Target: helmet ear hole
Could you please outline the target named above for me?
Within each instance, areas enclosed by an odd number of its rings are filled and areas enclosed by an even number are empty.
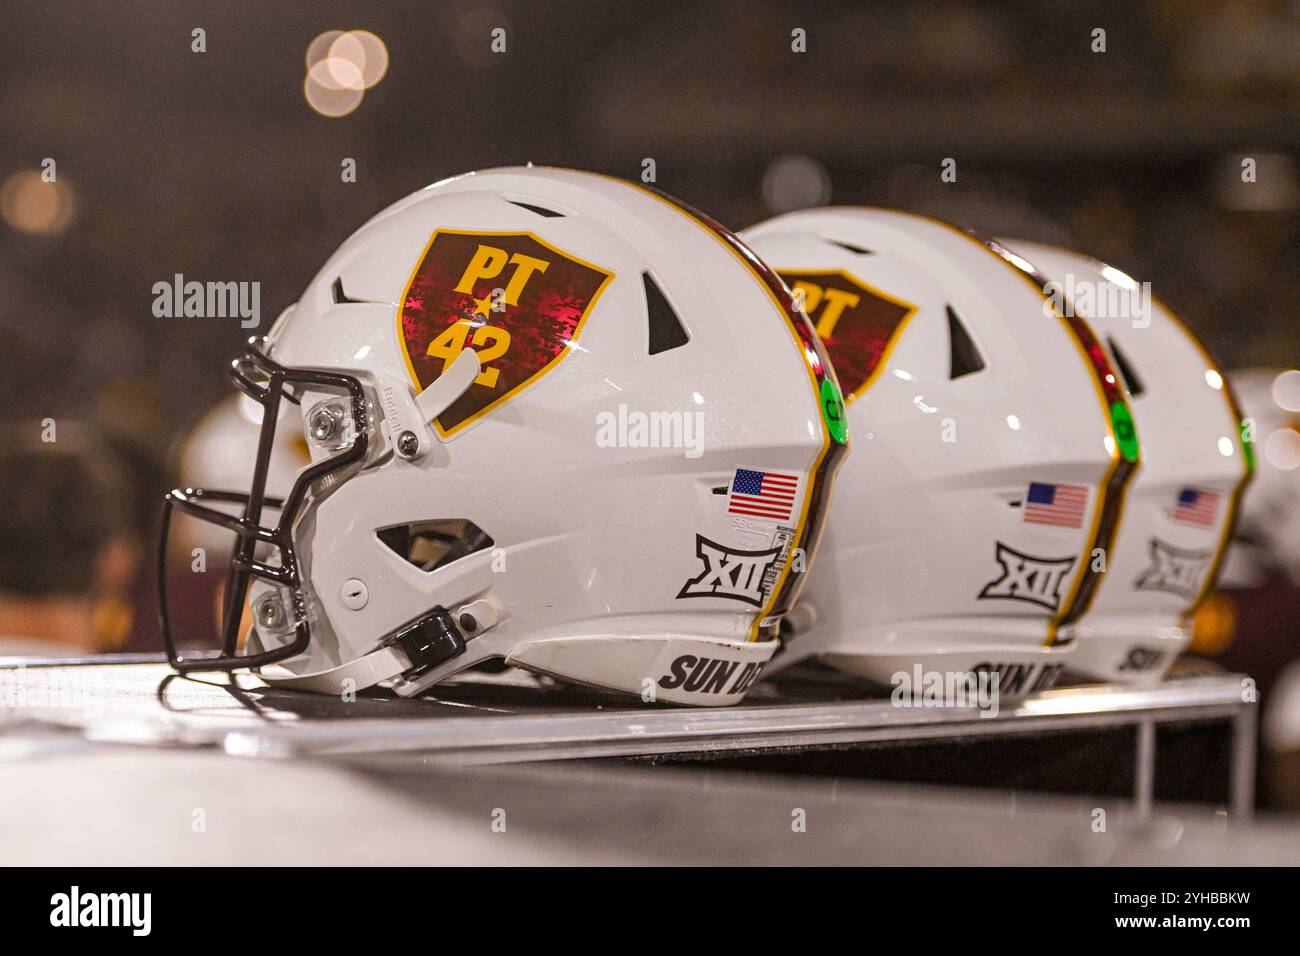
[[[947,305],[946,310],[950,336],[950,381],[985,369],[985,363],[979,351],[964,325],[951,305]]]
[[[405,561],[425,572],[431,572],[478,551],[493,547],[494,540],[468,519],[441,519],[393,526],[377,530],[376,535],[382,543]]]

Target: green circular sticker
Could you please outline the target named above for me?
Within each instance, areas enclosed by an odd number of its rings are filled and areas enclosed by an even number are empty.
[[[1137,462],[1139,453],[1139,443],[1135,424],[1128,406],[1122,402],[1116,401],[1111,406],[1111,418],[1114,431],[1118,441],[1120,451],[1125,460],[1129,462]]]
[[[823,414],[828,429],[833,439],[840,444],[846,443],[847,437],[847,420],[842,396],[839,389],[833,380],[828,377],[822,380],[820,388],[820,396]]]
[[[1247,472],[1253,474],[1256,470],[1256,460],[1253,437],[1253,430],[1248,420],[1243,419],[1240,424],[1240,436]]]

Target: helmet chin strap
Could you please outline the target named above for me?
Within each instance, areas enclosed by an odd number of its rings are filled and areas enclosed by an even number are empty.
[[[481,372],[481,364],[477,353],[471,348],[465,348],[442,374],[416,397],[415,402],[425,423],[432,422],[467,390]]]
[[[361,690],[398,675],[411,666],[405,656],[394,648],[385,647],[335,668],[313,674],[295,675],[279,665],[270,665],[259,670],[258,675],[269,684],[279,687],[309,691],[322,694],[336,695]]]
[[[433,681],[421,683],[418,678],[409,681],[402,675],[411,670],[415,662],[397,644],[381,647],[357,659],[330,669],[309,674],[295,674],[280,665],[270,665],[259,670],[259,676],[271,685],[331,695],[354,692],[391,680],[396,691],[403,696],[413,695]],[[455,608],[450,613],[450,617],[466,640],[467,651],[435,669],[441,677],[489,658],[504,655],[514,644],[496,644],[489,640],[474,640],[497,625],[500,619],[498,610],[490,601],[480,598]]]

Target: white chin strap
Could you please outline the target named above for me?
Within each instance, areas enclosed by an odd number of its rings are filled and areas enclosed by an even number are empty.
[[[309,674],[296,674],[280,665],[270,665],[259,670],[262,679],[275,686],[332,695],[358,691],[386,681],[393,681],[393,688],[404,697],[414,693],[414,682],[408,682],[400,676],[414,665],[407,655],[395,647],[382,647],[360,658],[330,669]],[[490,657],[503,656],[511,647],[494,643],[492,637],[483,638],[484,633],[493,629],[499,621],[499,612],[489,600],[479,599],[455,608],[449,612],[454,622],[466,615],[473,617],[476,626],[467,636],[465,652],[433,669],[433,673],[455,672]]]
[[[374,652],[330,670],[304,675],[296,675],[278,665],[271,665],[260,669],[258,673],[262,679],[275,686],[337,696],[347,692],[356,692],[399,675],[411,666],[404,655],[393,648],[381,648]]]
[[[431,422],[444,411],[465,392],[481,372],[481,364],[477,354],[472,348],[465,348],[444,372],[432,383],[415,397],[415,403],[426,423]]]

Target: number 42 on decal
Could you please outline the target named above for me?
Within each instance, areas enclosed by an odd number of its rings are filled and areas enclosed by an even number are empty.
[[[499,369],[488,367],[488,363],[503,357],[510,347],[510,334],[506,329],[488,325],[476,326],[468,320],[459,320],[428,344],[427,355],[443,359],[443,373],[467,346],[467,340],[474,346],[486,346],[478,353],[483,371],[474,379],[477,384],[492,388],[496,387],[499,375]]]

